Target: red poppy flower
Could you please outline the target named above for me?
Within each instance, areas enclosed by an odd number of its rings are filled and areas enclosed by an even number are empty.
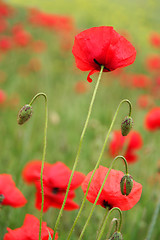
[[[156,33],[152,33],[150,37],[150,42],[152,45],[153,46],[157,48],[159,48],[160,46],[160,34],[155,32]]]
[[[112,71],[118,68],[125,67],[133,63],[135,59],[136,55],[136,51],[129,41],[115,31],[112,27],[103,26],[99,27],[94,27],[86,30],[78,34],[75,38],[74,44],[72,52],[75,58],[76,64],[79,69],[83,71],[90,71],[90,72],[87,78],[88,82],[92,82],[90,76],[95,72],[100,71],[102,65],[104,65],[104,72]]]
[[[134,74],[136,75],[131,75],[130,78],[131,82],[131,86],[135,88],[143,88],[141,89],[147,88],[151,86],[151,79],[147,76],[143,74]]]
[[[51,207],[61,208],[65,195],[67,187],[71,173],[71,170],[64,164],[60,162],[58,162],[52,165],[45,162],[43,175],[44,191],[44,211],[47,211],[48,208]],[[30,163],[28,163],[24,169],[22,174],[25,181],[29,183],[34,183],[36,187],[37,192],[36,193],[36,208],[41,209],[41,190],[40,179],[41,161],[33,161]],[[80,206],[74,202],[73,201],[74,196],[75,198],[75,194],[74,190],[81,185],[82,181],[83,181],[85,176],[81,173],[79,172],[75,172],[75,173],[72,180],[70,189],[66,203],[64,209],[67,210],[72,210],[76,209]]]
[[[152,55],[148,57],[146,61],[146,63],[148,70],[153,71],[160,71],[160,56],[158,55]]]
[[[121,131],[114,131],[113,133],[113,137],[110,143],[109,148],[109,153],[112,157],[116,157],[118,155],[123,154],[126,159],[128,163],[132,163],[138,160],[138,156],[136,155],[135,150],[137,150],[141,148],[142,146],[142,140],[141,136],[138,132],[134,131],[132,131],[126,136],[122,136]]]
[[[2,1],[0,1],[0,17],[8,17],[12,14],[13,10],[13,8],[12,8],[4,2]]]
[[[154,131],[160,129],[160,107],[156,107],[152,109],[147,113],[147,114],[145,118],[145,125],[146,129],[150,131]]]
[[[0,41],[0,50],[5,51],[10,50],[12,47],[12,41],[10,37],[6,36],[1,36]]]
[[[131,192],[128,196],[124,195],[122,195],[120,188],[120,182],[124,174],[123,172],[115,170],[112,169],[109,174],[102,191],[96,205],[100,205],[105,208],[107,207],[111,208],[116,207],[120,208],[123,211],[131,209],[140,199],[142,191],[142,185],[134,181],[133,182],[133,187]],[[108,171],[108,168],[101,166],[99,166],[99,167],[96,171],[91,183],[87,196],[88,201],[92,202],[93,204],[95,200],[101,187],[106,175]],[[92,170],[86,177],[83,183],[82,184],[82,188],[84,193],[86,192],[89,181],[91,177],[93,171]]]
[[[140,108],[144,109],[150,107],[148,106],[153,106],[154,102],[151,96],[146,94],[147,95],[140,95],[138,98],[137,103]]]
[[[0,104],[3,104],[6,100],[6,95],[4,91],[0,89]]]
[[[71,17],[65,16],[56,15],[45,13],[36,9],[31,9],[29,13],[30,14],[29,19],[30,22],[35,25],[38,26],[47,27],[45,28],[53,29],[57,31],[70,31],[74,29],[73,23],[73,19]]]
[[[31,39],[31,35],[26,31],[22,29],[19,29],[18,31],[18,25],[16,30],[15,28],[14,31],[13,39],[16,45],[21,47],[25,47],[30,43]]]
[[[16,187],[11,175],[7,174],[0,174],[0,204],[5,205],[9,205],[13,207],[21,207],[25,205],[27,201],[23,195],[17,187]]]
[[[14,230],[12,230],[9,228],[7,228],[8,233],[5,234],[4,239],[5,240],[38,240],[39,238],[39,221],[35,216],[28,214],[26,214],[24,221],[23,226]],[[52,238],[53,236],[53,230],[47,226],[46,222],[42,222],[42,226],[41,239],[44,240],[48,240],[49,238],[49,232]],[[56,232],[55,240],[57,240],[58,239],[58,235]]]

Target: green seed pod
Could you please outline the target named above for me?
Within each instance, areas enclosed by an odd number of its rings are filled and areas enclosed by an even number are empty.
[[[18,114],[17,121],[19,125],[21,125],[25,123],[32,115],[32,106],[28,104],[27,104],[23,106],[20,110]]]
[[[127,136],[133,126],[133,119],[131,117],[127,116],[126,116],[122,122],[121,125],[121,132],[123,136]]]
[[[109,240],[123,240],[122,234],[120,232],[116,231]]]
[[[133,187],[133,177],[132,179],[131,175],[127,174],[123,176],[121,180],[120,185],[121,193],[124,195],[128,196],[130,193]]]

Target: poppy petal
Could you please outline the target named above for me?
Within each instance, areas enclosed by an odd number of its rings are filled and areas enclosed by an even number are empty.
[[[123,172],[115,170],[112,169],[110,172],[106,181],[103,189],[98,200],[97,205],[101,205],[102,207],[106,207],[107,205],[111,208],[116,207],[120,208],[123,211],[131,209],[139,200],[141,196],[142,190],[142,185],[134,181],[133,182],[133,187],[131,192],[128,196],[122,195],[121,191],[120,190],[120,182],[124,174]],[[94,203],[101,186],[108,171],[108,168],[101,166],[96,170],[96,172],[93,178],[87,195],[87,199],[92,203]],[[93,172],[92,170],[86,177],[83,183],[82,184],[82,188],[85,194],[92,172]]]

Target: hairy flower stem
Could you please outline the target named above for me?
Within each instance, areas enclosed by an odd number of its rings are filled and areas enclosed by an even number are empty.
[[[109,211],[109,207],[106,207],[106,210],[103,218],[101,224],[100,222],[100,226],[97,232],[97,236],[98,236],[104,224],[106,218],[106,214],[107,215]],[[97,238],[97,237],[96,236],[96,238]]]
[[[114,164],[116,160],[120,158],[124,161],[125,165],[126,174],[128,174],[128,165],[126,159],[122,156],[119,156],[115,157],[111,163],[107,173],[100,189],[94,203],[92,207],[89,215],[84,226],[80,235],[79,240],[83,238],[82,237],[88,224],[93,213],[94,209],[96,205],[100,195],[102,191],[106,181],[110,172],[113,167]]]
[[[106,240],[108,240],[113,228],[113,224],[115,223],[115,227],[116,231],[118,230],[119,222],[117,218],[113,218],[109,227],[109,230],[107,232]],[[106,215],[105,214],[105,216],[106,216]]]
[[[30,103],[30,105],[32,105],[36,99],[40,96],[43,96],[45,99],[45,121],[44,134],[44,138],[43,143],[44,141],[43,150],[42,158],[41,175],[40,177],[41,185],[42,200],[41,204],[40,219],[39,236],[39,240],[41,240],[42,223],[43,214],[44,200],[44,196],[43,179],[43,173],[45,158],[46,154],[46,150],[47,134],[48,117],[48,102],[47,97],[45,93],[40,93],[36,94],[33,98]]]
[[[146,239],[146,240],[150,240],[152,235],[152,233],[156,223],[158,215],[160,211],[160,194],[159,197],[157,205],[154,213],[152,218],[150,226],[148,232]]]
[[[76,156],[74,164],[72,170],[71,174],[67,188],[64,200],[61,208],[57,219],[55,225],[53,237],[53,240],[54,240],[55,236],[58,226],[60,219],[62,215],[63,210],[66,202],[69,191],[69,190],[74,173],[78,162],[80,153],[83,140],[88,124],[92,110],[93,105],[96,95],[101,78],[104,67],[105,66],[101,66],[101,68],[97,82],[95,86],[95,88],[92,97],[89,107],[89,108],[86,120],[84,126],[83,130],[82,131],[80,139]]]
[[[125,99],[121,101],[118,106],[112,121],[109,129],[107,132],[107,133],[102,149],[99,157],[95,167],[93,171],[92,175],[88,184],[88,186],[85,194],[80,208],[78,212],[77,216],[69,233],[67,240],[69,240],[76,225],[82,211],[84,206],[84,204],[86,200],[90,185],[96,170],[97,169],[99,165],[105,149],[108,139],[112,129],[118,113],[121,105],[126,102],[127,104],[128,102],[129,108],[129,116],[131,116],[132,105],[130,101],[127,99]],[[128,169],[127,172],[128,174]]]
[[[100,240],[103,234],[107,221],[111,213],[115,210],[117,210],[119,212],[120,216],[119,225],[117,230],[116,228],[116,231],[120,231],[122,223],[122,211],[117,207],[112,208],[109,212],[107,210],[106,212],[103,225],[99,232],[97,239],[98,240]]]

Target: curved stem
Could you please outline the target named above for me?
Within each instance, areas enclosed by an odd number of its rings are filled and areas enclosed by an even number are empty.
[[[112,129],[118,113],[121,105],[126,102],[129,104],[129,117],[131,114],[132,105],[131,102],[127,99],[125,99],[121,101],[118,106],[112,121],[109,129],[106,136],[101,152],[97,162],[93,171],[92,175],[88,184],[88,186],[85,194],[80,208],[78,212],[77,216],[69,233],[67,240],[69,240],[76,225],[82,211],[84,206],[84,204],[86,200],[90,185],[96,170],[97,169],[99,165],[105,149],[108,139]],[[128,173],[128,169],[126,166],[126,174]]]
[[[104,215],[103,219],[97,232],[97,237],[98,237],[101,230],[104,224],[106,218],[106,214],[107,215],[109,211],[109,206],[108,208],[107,206],[106,211]]]
[[[124,161],[125,165],[126,166],[127,166],[127,162],[125,158],[122,156],[118,156],[116,157],[115,157],[111,163],[107,173],[102,184],[97,196],[91,210],[89,215],[84,226],[80,235],[79,240],[83,238],[82,237],[87,226],[93,213],[94,209],[96,205],[100,195],[102,191],[106,181],[111,170],[115,162],[118,158],[120,158]],[[128,171],[127,168],[126,171]]]
[[[77,153],[74,164],[72,170],[71,174],[67,188],[64,200],[58,216],[55,226],[54,230],[53,239],[55,238],[56,231],[61,217],[62,215],[63,210],[66,202],[69,191],[69,190],[73,176],[74,173],[77,165],[80,153],[83,140],[86,129],[88,125],[89,120],[92,110],[93,105],[97,91],[100,81],[104,67],[105,66],[101,66],[101,68],[97,82],[93,93],[91,101],[88,112],[87,117],[85,122],[84,127],[81,134],[80,141],[78,147]]]
[[[154,227],[155,226],[159,211],[160,211],[160,194],[159,197],[157,205],[154,213],[152,218],[150,226],[148,232],[146,239],[146,240],[150,240],[151,238]]]
[[[119,208],[115,207],[116,208],[113,208],[108,212],[107,213],[105,216],[105,220],[103,225],[97,238],[97,240],[100,240],[103,234],[107,221],[110,215],[114,210],[118,210],[118,211],[120,215],[119,229],[118,230],[119,232],[122,224],[122,212]]]
[[[129,118],[131,116],[132,110],[132,106],[131,102],[127,99],[125,99],[125,102],[127,102],[129,106]]]
[[[107,233],[106,240],[108,240],[111,232],[112,232],[113,224],[115,222],[116,222],[116,226],[115,227],[116,231],[118,231],[118,227],[119,223],[117,218],[113,218],[110,225],[109,230]]]
[[[45,158],[46,154],[46,150],[47,134],[48,117],[48,102],[47,97],[45,93],[39,93],[37,94],[33,97],[33,98],[30,103],[30,105],[32,105],[36,99],[40,96],[43,96],[45,99],[45,119],[44,136],[44,142],[42,158],[41,173],[40,179],[41,183],[42,200],[41,204],[40,219],[39,236],[39,240],[41,240],[42,223],[43,213],[44,200],[44,196],[43,179],[43,173]]]

